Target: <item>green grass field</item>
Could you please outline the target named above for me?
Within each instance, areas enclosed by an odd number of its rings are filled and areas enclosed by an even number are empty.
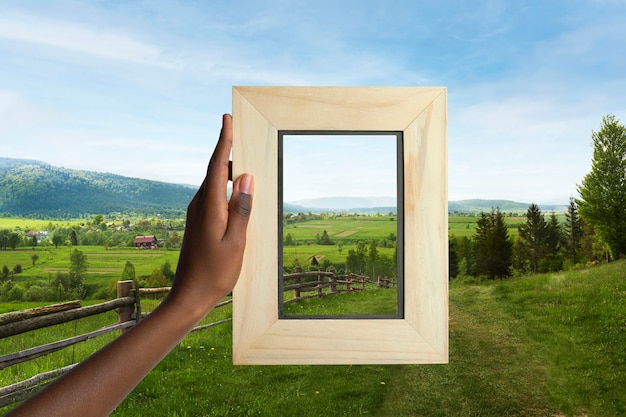
[[[450,236],[454,235],[456,237],[470,237],[474,235],[476,227],[476,223],[479,217],[475,216],[450,216],[448,220],[448,233]],[[521,216],[519,217],[505,217],[505,219],[510,237],[515,237],[518,233],[518,227],[526,221],[526,216]]]
[[[155,268],[158,268],[166,262],[170,263],[172,269],[176,268],[180,251],[162,249],[151,251],[139,250],[132,248],[112,248],[106,249],[99,246],[85,246],[71,247],[61,246],[57,249],[53,246],[40,246],[33,248],[19,248],[15,250],[0,250],[0,267],[5,265],[11,270],[18,264],[22,265],[22,273],[12,275],[15,283],[32,283],[36,281],[50,282],[55,276],[57,272],[68,273],[70,266],[70,254],[75,249],[82,251],[87,257],[88,268],[85,277],[85,284],[89,289],[89,294],[95,294],[99,289],[106,288],[111,280],[121,279],[121,275],[126,262],[130,261],[135,268],[136,277],[149,276]],[[34,265],[31,257],[34,253],[39,256]]]
[[[476,283],[457,281],[450,284],[450,363],[446,365],[347,366],[233,366],[231,354],[231,326],[224,325],[189,335],[165,358],[115,411],[112,416],[408,416],[493,416],[608,417],[626,415],[626,260],[582,270]],[[354,294],[342,294],[327,299],[350,303]],[[3,385],[10,382],[5,369],[0,375]]]
[[[46,229],[50,223],[61,226],[66,227],[75,226],[85,222],[85,220],[78,219],[64,220],[61,221],[57,220],[30,219],[14,217],[0,217],[0,229],[19,230],[32,230],[41,231]]]

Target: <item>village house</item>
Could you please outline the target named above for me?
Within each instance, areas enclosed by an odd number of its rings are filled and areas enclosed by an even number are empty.
[[[155,249],[158,247],[158,243],[157,239],[154,235],[150,235],[148,236],[136,236],[134,240],[134,244],[135,248],[140,249]]]

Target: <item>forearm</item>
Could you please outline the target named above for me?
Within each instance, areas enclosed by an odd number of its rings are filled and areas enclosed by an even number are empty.
[[[232,121],[230,115],[224,115],[221,134],[204,181],[188,207],[186,227],[176,277],[172,291],[156,310],[132,329],[80,364],[13,411],[10,416],[91,416],[108,415],[141,380],[216,304],[222,297],[233,289],[240,273],[254,186],[253,177],[246,173],[234,181],[230,200],[226,200],[226,187],[228,180],[229,155],[232,143]]]
[[[164,301],[162,305],[136,326],[90,357],[9,414],[11,416],[107,416],[142,379],[203,317],[200,311],[194,311],[171,298]]]

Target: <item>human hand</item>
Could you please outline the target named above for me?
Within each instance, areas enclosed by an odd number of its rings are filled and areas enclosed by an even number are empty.
[[[188,207],[186,230],[173,288],[168,296],[155,311],[130,330],[87,359],[10,413],[13,416],[63,416],[108,415],[154,366],[227,294],[232,290],[238,278],[241,268],[254,187],[252,175],[245,174],[234,181],[230,203],[226,198],[229,156],[232,143],[232,117],[224,114],[221,134],[202,185]],[[124,358],[134,358],[129,362]]]
[[[201,318],[218,302],[233,289],[237,281],[241,268],[246,239],[246,231],[251,208],[254,185],[253,177],[247,173],[234,180],[232,194],[229,202],[226,197],[226,188],[228,177],[229,156],[232,145],[232,116],[225,114],[223,118],[220,138],[209,164],[207,174],[200,188],[188,207],[186,227],[174,284],[169,297],[194,309]]]

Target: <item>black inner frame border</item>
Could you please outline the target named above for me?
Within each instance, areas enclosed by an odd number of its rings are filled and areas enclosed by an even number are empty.
[[[278,319],[404,319],[404,313],[404,189],[404,137],[402,131],[339,130],[278,130],[278,164],[277,168],[278,188],[277,192],[278,200],[278,268],[277,274],[278,280]],[[398,278],[397,293],[397,314],[369,314],[347,315],[285,315],[284,310],[283,293],[284,283],[283,278],[283,219],[283,146],[284,136],[342,136],[359,135],[396,136],[396,185],[397,191],[396,196],[397,204],[397,272]]]

